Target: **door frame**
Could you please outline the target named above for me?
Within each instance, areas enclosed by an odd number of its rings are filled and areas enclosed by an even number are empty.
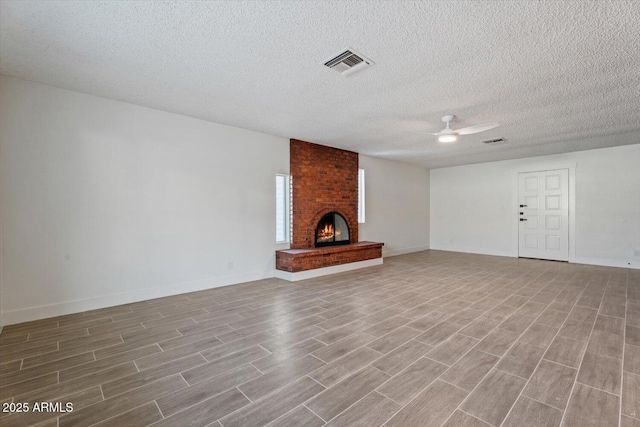
[[[568,254],[568,263],[575,263],[576,256],[575,249],[575,225],[576,201],[575,180],[577,164],[574,162],[560,162],[538,161],[519,166],[511,170],[512,180],[512,231],[513,238],[512,243],[513,257],[519,257],[519,224],[518,191],[518,176],[520,173],[548,171],[562,169],[568,169],[568,197],[569,201],[568,212],[569,229]]]

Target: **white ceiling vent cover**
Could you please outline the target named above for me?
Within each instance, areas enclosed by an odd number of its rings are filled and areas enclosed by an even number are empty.
[[[348,76],[357,72],[374,64],[375,63],[362,55],[350,49],[347,49],[324,63],[324,65],[339,72],[344,76]]]

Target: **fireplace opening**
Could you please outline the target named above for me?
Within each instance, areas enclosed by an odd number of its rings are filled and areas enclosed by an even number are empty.
[[[317,226],[315,236],[315,246],[318,247],[336,245],[349,244],[350,242],[349,228],[346,221],[343,216],[336,212],[330,212],[322,217]]]

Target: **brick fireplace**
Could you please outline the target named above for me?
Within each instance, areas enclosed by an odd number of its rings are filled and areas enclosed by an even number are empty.
[[[290,171],[292,182],[292,237],[290,249],[276,252],[276,269],[292,273],[376,259],[381,259],[383,243],[365,242],[358,242],[358,153],[333,148],[298,140],[290,139]],[[319,222],[334,212],[341,223],[344,219],[348,228],[348,242],[341,241],[339,246],[325,246],[316,244]],[[337,235],[336,240],[341,240]]]
[[[358,243],[358,226],[357,217],[358,195],[358,153],[328,147],[292,139],[290,143],[290,172],[292,179],[292,214],[293,220],[291,249],[306,249],[315,247],[314,243],[316,226],[322,217],[326,214],[333,211],[337,212],[344,217],[350,230],[350,243]]]

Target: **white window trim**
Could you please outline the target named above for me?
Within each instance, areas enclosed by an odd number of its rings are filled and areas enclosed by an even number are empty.
[[[278,206],[278,201],[276,198],[276,244],[281,244],[290,242],[290,176],[286,174],[276,174],[276,180],[279,176],[284,178],[284,195],[281,206]],[[284,240],[278,240],[277,228],[279,224],[277,223],[278,219],[277,213],[279,209],[283,210],[283,218],[284,223],[282,224],[284,232]],[[277,179],[276,184],[277,186]]]
[[[358,223],[365,223],[365,169],[358,169]]]

